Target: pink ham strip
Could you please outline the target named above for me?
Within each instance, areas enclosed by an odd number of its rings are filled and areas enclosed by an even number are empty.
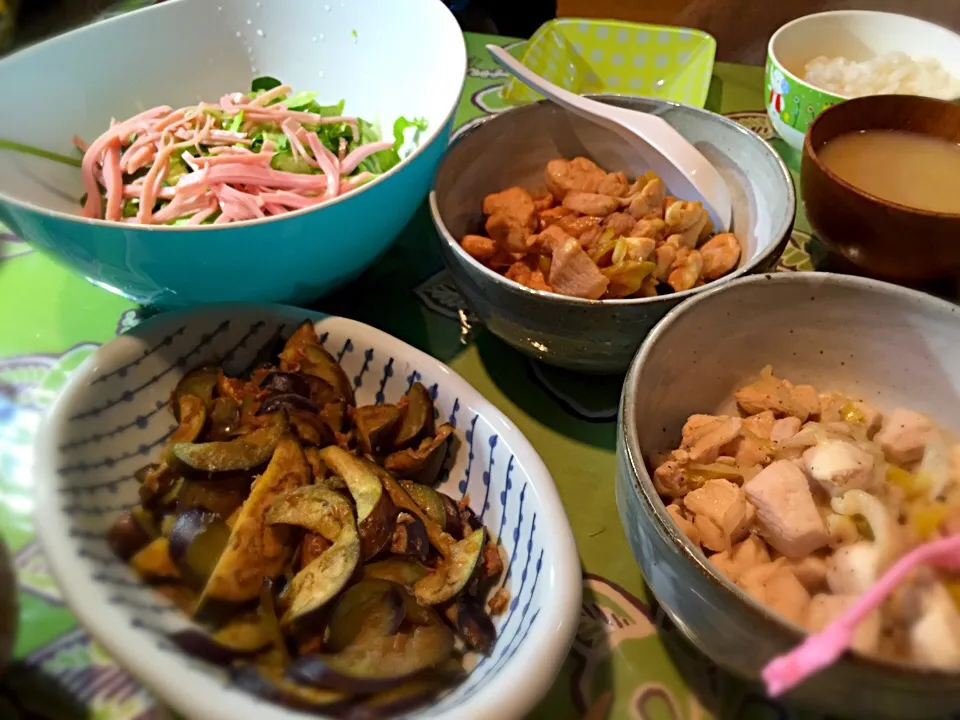
[[[264,207],[265,212],[270,215],[275,215],[284,214],[290,211],[288,208],[284,206],[276,204],[265,204]]]
[[[340,186],[341,172],[339,160],[323,145],[316,134],[307,132],[306,134],[308,142],[320,168],[328,179],[328,184],[326,194],[327,197],[337,197],[340,193]]]
[[[284,206],[289,208],[298,209],[316,204],[322,197],[313,197],[281,190],[261,192],[260,196],[265,205]]]
[[[352,177],[341,185],[341,194],[351,191],[373,178],[375,174],[368,172],[362,172]]]
[[[113,137],[105,150],[102,168],[107,201],[105,212],[105,219],[115,221],[121,220],[123,216],[122,208],[123,198],[123,175],[120,165],[121,142],[119,137]]]
[[[392,148],[394,144],[392,141],[380,141],[378,142],[368,143],[357,148],[347,155],[340,167],[341,174],[348,175],[355,170],[362,161],[374,153]]]
[[[264,214],[261,208],[263,201],[257,196],[238,190],[227,185],[219,185],[214,190],[215,194],[222,200],[226,200],[243,208],[245,212],[255,217],[263,217]]]
[[[285,85],[280,85],[255,97],[247,102],[247,107],[261,107],[265,106],[270,102],[281,96],[287,95],[292,93],[292,87]]]
[[[207,197],[187,198],[175,197],[172,201],[156,212],[152,217],[152,222],[156,224],[164,224],[207,208],[211,204]]]
[[[281,125],[281,129],[290,142],[292,154],[295,160],[300,156],[311,166],[316,167],[317,163],[310,157],[298,136],[298,132],[301,128],[294,122],[286,119]]]
[[[255,165],[269,165],[272,158],[272,152],[266,152],[254,153],[247,151],[244,153],[227,153],[210,156],[200,156],[192,158],[193,162],[199,167],[222,165],[228,163],[235,163]]]
[[[83,182],[87,197],[82,213],[87,218],[100,218],[102,197],[95,173],[96,165],[107,146],[114,138],[123,138],[130,135],[141,123],[169,114],[173,110],[168,106],[159,106],[139,114],[128,120],[113,126],[93,141],[83,157],[81,169]]]
[[[915,568],[924,565],[954,568],[960,568],[960,535],[954,535],[919,546],[903,557],[884,573],[882,577],[850,607],[822,631],[809,637],[800,645],[790,652],[774,659],[764,668],[762,676],[770,695],[776,697],[788,691],[812,675],[834,663],[851,645],[856,628],[867,616],[881,605],[910,575]]]
[[[205,209],[195,214],[187,221],[186,225],[200,225],[205,220],[218,210],[218,206],[216,202],[213,202]]]
[[[309,174],[300,174],[277,171],[271,168],[246,165],[241,163],[224,163],[226,164],[211,167],[209,183],[242,184],[272,187],[284,189],[317,190],[325,190],[327,185],[327,179],[323,176]],[[189,174],[182,177],[176,187],[189,187],[197,183],[198,179]]]
[[[143,184],[128,184],[123,187],[123,195],[124,199],[140,198],[143,190]],[[175,188],[171,187],[162,187],[156,197],[162,200],[172,200],[175,196]]]

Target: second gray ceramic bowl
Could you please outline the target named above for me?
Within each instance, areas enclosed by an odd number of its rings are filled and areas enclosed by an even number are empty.
[[[591,301],[528,289],[483,266],[463,251],[456,240],[482,225],[481,205],[485,195],[518,185],[533,189],[544,186],[543,171],[549,159],[587,156],[609,171],[622,170],[632,177],[648,170],[639,154],[615,133],[582,119],[547,101],[510,109],[467,127],[454,139],[440,167],[430,201],[433,220],[441,236],[441,249],[444,260],[469,305],[495,335],[519,350],[545,363],[587,373],[624,373],[644,337],[664,315],[684,299],[742,275],[771,269],[779,258],[792,230],[796,204],[793,184],[787,168],[771,146],[735,122],[708,111],[656,100],[613,96],[593,96],[605,103],[658,114],[691,141],[717,168],[730,187],[733,204],[733,229],[744,246],[739,268],[726,277],[691,291],[653,298]]]
[[[960,308],[924,294],[880,282],[824,273],[792,273],[748,277],[706,292],[670,313],[649,336],[630,368],[623,390],[618,431],[616,495],[620,516],[635,555],[655,596],[680,630],[717,664],[742,677],[758,679],[765,662],[797,645],[804,637],[801,629],[775,616],[715,571],[700,550],[689,542],[669,516],[653,485],[647,464],[656,454],[677,446],[684,421],[693,413],[733,412],[732,392],[755,377],[763,365],[771,364],[779,377],[861,397],[887,411],[901,406],[926,413],[954,432],[960,430],[960,366],[954,361],[960,344]],[[841,716],[871,718],[946,717],[960,710],[960,675],[883,662],[848,653],[836,664],[805,682],[790,695],[790,699]]]

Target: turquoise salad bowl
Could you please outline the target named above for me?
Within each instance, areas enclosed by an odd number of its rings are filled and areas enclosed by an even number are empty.
[[[166,308],[228,301],[308,303],[357,277],[387,250],[425,198],[447,144],[465,76],[466,49],[454,15],[438,0],[170,0],[164,3],[87,26],[26,49],[0,61],[0,203],[0,221],[24,240],[96,285],[140,303]],[[353,191],[318,205],[283,214],[225,224],[192,226],[148,225],[83,218],[80,213],[84,188],[73,136],[91,141],[108,129],[112,118],[123,120],[160,104],[179,108],[202,101],[215,103],[227,93],[250,91],[252,80],[262,76],[277,78],[297,91],[317,91],[320,105],[345,102],[344,114],[379,124],[383,138],[392,139],[397,119],[425,120],[416,140],[408,133],[399,148],[400,164]],[[15,143],[71,159],[73,164],[10,149]]]

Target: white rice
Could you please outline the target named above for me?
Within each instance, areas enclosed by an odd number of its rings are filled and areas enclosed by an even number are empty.
[[[891,52],[860,63],[841,57],[829,58],[824,56],[816,57],[805,65],[804,81],[832,93],[848,97],[884,94],[902,94],[919,95],[948,100],[960,98],[960,80],[949,74],[936,59],[926,58],[915,60],[901,52]]]

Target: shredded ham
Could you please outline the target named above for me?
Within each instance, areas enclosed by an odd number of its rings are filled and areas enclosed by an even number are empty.
[[[336,153],[325,147],[311,127],[342,122],[350,128],[354,141],[359,140],[359,120],[349,117],[329,117],[288,108],[278,99],[292,92],[289,86],[281,85],[251,99],[241,92],[224,95],[217,104],[204,103],[175,110],[167,106],[156,107],[117,123],[88,145],[76,135],[72,142],[84,152],[81,171],[87,197],[82,212],[85,217],[146,224],[164,224],[180,220],[191,226],[205,222],[219,211],[215,224],[260,218],[309,207],[354,190],[374,176],[367,171],[354,174],[362,160],[394,145],[389,141],[366,143],[348,153],[343,138]],[[294,159],[322,172],[315,174],[281,171],[271,167],[275,146],[267,140],[257,153],[248,148],[252,141],[247,131],[258,124],[273,124],[288,138]],[[244,113],[230,131],[214,125],[216,112]],[[171,168],[182,160],[189,170],[173,182],[168,179]],[[124,200],[139,200],[136,217],[123,217]],[[146,174],[135,179],[123,178],[146,168]],[[156,207],[158,200],[167,203]]]

